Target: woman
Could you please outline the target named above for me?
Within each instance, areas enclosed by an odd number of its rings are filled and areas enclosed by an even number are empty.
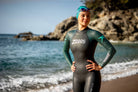
[[[101,80],[100,71],[111,59],[115,53],[116,51],[115,49],[107,39],[99,32],[95,30],[91,29],[87,27],[90,21],[90,12],[88,8],[84,6],[80,6],[77,11],[77,15],[76,16],[78,20],[78,29],[76,30],[69,31],[66,36],[63,50],[64,55],[66,59],[66,61],[68,61],[71,66],[71,70],[73,71],[73,91],[76,92],[99,92],[100,90]],[[101,64],[99,64],[95,61],[94,56],[95,50],[98,42],[103,46],[105,47],[108,52],[105,58]],[[74,60],[73,64],[70,56],[69,51],[70,47],[74,57],[75,62]]]

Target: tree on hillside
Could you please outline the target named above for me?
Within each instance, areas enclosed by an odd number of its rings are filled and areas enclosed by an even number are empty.
[[[127,9],[134,8],[138,7],[138,0],[81,0],[81,2],[83,2],[88,8],[93,9],[96,11],[102,10],[106,10],[111,11],[121,9]]]
[[[99,17],[99,14],[102,12],[100,11],[104,11],[106,14],[110,14],[110,12],[118,10],[124,10],[132,8],[138,8],[138,0],[81,0],[81,2],[83,2],[89,9],[90,7],[92,20],[94,17],[94,19]]]

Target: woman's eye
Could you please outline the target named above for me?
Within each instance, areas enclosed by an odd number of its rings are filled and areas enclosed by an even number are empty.
[[[84,13],[83,15],[82,13],[82,17],[85,17]]]
[[[85,17],[89,18],[91,16],[89,15],[82,14],[81,17]]]
[[[91,17],[89,16],[91,15],[87,15],[87,18]]]

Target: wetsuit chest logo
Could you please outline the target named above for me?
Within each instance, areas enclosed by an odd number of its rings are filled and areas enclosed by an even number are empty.
[[[72,44],[72,45],[75,44],[85,44],[86,42],[86,40],[84,39],[73,39]]]

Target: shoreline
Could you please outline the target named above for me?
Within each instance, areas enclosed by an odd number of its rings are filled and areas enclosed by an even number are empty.
[[[108,81],[104,81],[104,83],[102,80],[100,92],[137,92],[138,90],[138,86],[137,88],[138,82],[138,74],[136,74],[134,75],[125,77],[112,80]],[[67,92],[74,92],[71,90],[69,91]]]
[[[109,40],[111,43],[116,44],[138,44],[138,41],[119,41]]]

